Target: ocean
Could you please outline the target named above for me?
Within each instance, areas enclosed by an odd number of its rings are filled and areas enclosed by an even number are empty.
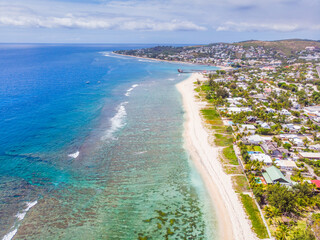
[[[162,62],[115,55],[112,50],[149,47],[149,45],[73,45],[0,44],[0,227],[0,239],[190,239],[217,239],[217,225],[214,208],[199,176],[184,146],[183,133],[184,114],[181,97],[175,87],[177,83],[185,79],[189,75],[177,73],[177,68],[192,69],[193,65]],[[201,69],[210,68],[201,65]]]

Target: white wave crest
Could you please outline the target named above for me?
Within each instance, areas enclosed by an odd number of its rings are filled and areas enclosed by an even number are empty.
[[[136,152],[133,154],[137,155],[140,155],[148,152],[146,151],[142,151],[140,152]]]
[[[3,240],[11,240],[17,232],[18,229],[17,228],[7,234],[1,239]]]
[[[28,211],[34,206],[37,204],[37,201],[32,201],[34,202],[29,202],[27,203],[27,207],[20,213],[16,214],[16,216],[19,220],[23,220],[23,219]]]
[[[17,213],[16,216],[20,221],[23,220],[26,214],[31,208],[37,204],[37,200],[35,201],[26,203],[27,207],[21,212]],[[16,228],[10,232],[3,237],[2,240],[11,240],[17,232],[18,228]],[[12,226],[11,230],[13,228]]]
[[[117,109],[118,109],[117,114],[116,112],[115,116],[110,119],[111,127],[107,130],[105,134],[101,139],[101,140],[114,139],[114,138],[113,134],[118,130],[126,125],[125,118],[127,114],[126,112],[125,105],[129,102],[124,102],[120,104]]]
[[[152,63],[156,61],[152,60],[147,60],[139,59],[138,61],[143,62],[145,62]]]
[[[70,154],[67,155],[70,157],[71,157],[75,159],[79,156],[80,152],[78,150],[77,152]]]
[[[170,81],[174,81],[176,79],[172,78],[167,79]]]
[[[128,89],[125,95],[125,96],[129,96],[131,91],[138,86],[140,85],[137,84],[135,84],[131,86],[132,87]]]
[[[106,57],[110,56],[110,52],[100,52],[100,54],[104,55],[102,56],[108,56]]]

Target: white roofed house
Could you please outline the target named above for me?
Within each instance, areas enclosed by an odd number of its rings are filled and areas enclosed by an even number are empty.
[[[270,108],[266,108],[266,113],[275,113],[276,111],[274,109]]]
[[[290,139],[291,142],[298,147],[303,147],[304,145],[304,143],[302,139],[298,137],[294,137]]]
[[[292,114],[286,109],[282,109],[280,112],[281,116],[282,115],[290,116]]]
[[[239,126],[239,131],[242,133],[249,134],[247,133],[254,134],[255,134],[256,130],[256,127],[254,125],[250,124],[243,124]]]
[[[232,113],[236,113],[245,112],[252,111],[252,109],[248,107],[230,107],[226,109],[229,111],[227,112]]]
[[[264,143],[264,139],[259,135],[252,135],[250,136],[249,136],[245,139],[249,142],[248,143],[255,145],[258,145],[262,143],[263,141]]]
[[[264,163],[265,165],[270,166],[272,165],[272,161],[271,157],[265,154],[259,153],[261,154],[252,153],[254,154],[250,154],[250,159],[253,160],[257,160]]]
[[[290,133],[296,133],[300,131],[301,130],[301,126],[292,124],[283,124],[282,127],[284,129],[288,129]]]
[[[320,158],[320,153],[318,152],[314,153],[316,152],[299,152],[299,156],[302,158],[312,159],[315,160],[319,160]]]
[[[262,122],[260,126],[265,129],[270,129],[270,127],[268,123],[264,122],[263,123]]]
[[[276,165],[280,167],[281,170],[284,170],[291,171],[296,168],[297,168],[296,163],[294,161],[290,160],[278,160],[280,161],[276,161]]]

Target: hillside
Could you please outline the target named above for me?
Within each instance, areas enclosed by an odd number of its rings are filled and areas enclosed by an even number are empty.
[[[295,52],[305,50],[306,47],[311,46],[312,46],[320,48],[320,42],[318,41],[307,40],[293,39],[288,39],[290,40],[269,41],[259,41],[255,40],[242,42],[234,43],[234,45],[238,45],[244,47],[244,48],[248,48],[252,46],[255,47],[260,47],[258,46],[264,47],[267,49],[271,49],[276,50],[282,52],[285,56],[290,56],[294,55]]]

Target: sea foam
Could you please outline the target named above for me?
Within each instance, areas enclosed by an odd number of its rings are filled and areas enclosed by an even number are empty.
[[[80,152],[78,150],[77,152],[70,154],[67,155],[70,157],[71,157],[75,159],[79,156]]]
[[[23,220],[23,219],[28,211],[34,206],[37,204],[37,201],[32,201],[34,202],[29,202],[26,204],[27,206],[22,212],[17,214],[16,216],[19,220]]]
[[[125,95],[125,96],[129,96],[132,90],[138,86],[140,85],[137,84],[135,84],[131,86],[132,87],[128,89]]]
[[[17,232],[18,229],[17,228],[7,234],[1,239],[3,240],[11,240]]]
[[[127,114],[126,112],[125,105],[129,102],[122,102],[117,108],[118,110],[116,114],[110,119],[111,127],[106,131],[104,136],[101,139],[101,140],[114,139],[114,138],[113,134],[118,130],[124,126],[126,125],[125,118]]]
[[[34,202],[30,202],[26,203],[27,206],[26,207],[23,211],[16,214],[16,216],[19,220],[19,221],[23,220],[27,212],[33,207],[37,204],[37,201],[32,201]],[[17,232],[18,228],[16,228],[10,232],[3,237],[2,240],[11,240]]]

